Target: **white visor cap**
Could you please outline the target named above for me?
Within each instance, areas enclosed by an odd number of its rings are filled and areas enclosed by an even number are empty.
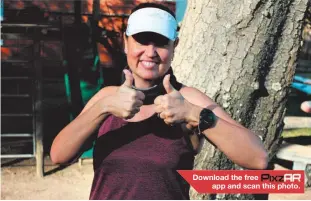
[[[161,9],[155,8],[142,8],[132,13],[129,18],[126,33],[127,36],[131,36],[138,33],[145,32],[154,32],[162,35],[173,41],[175,41],[177,37],[177,22],[173,16],[168,12]]]

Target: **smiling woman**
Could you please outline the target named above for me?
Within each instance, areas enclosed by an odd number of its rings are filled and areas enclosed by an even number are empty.
[[[124,36],[125,46],[125,51],[127,54],[127,61],[130,68],[135,79],[136,87],[146,88],[155,83],[149,81],[145,82],[145,80],[154,80],[165,74],[169,70],[171,61],[173,56],[174,42],[156,33],[145,32],[143,33],[139,33],[133,36],[128,38]]]
[[[234,162],[247,168],[256,169],[265,169],[267,164],[267,155],[260,140],[256,135],[233,120],[227,113],[208,97],[197,89],[185,86],[176,80],[171,65],[175,49],[178,43],[177,32],[177,23],[174,13],[163,5],[151,3],[144,3],[137,6],[129,17],[127,30],[124,36],[124,50],[127,55],[127,66],[124,70],[124,78],[122,86],[111,86],[103,88],[89,101],[79,116],[63,129],[54,140],[51,150],[51,159],[56,163],[65,163],[71,160],[80,153],[86,142],[94,136],[96,140],[93,159],[94,163],[94,178],[89,199],[189,199],[189,186],[175,170],[188,170],[193,168],[194,157],[198,150],[200,140],[205,140],[200,136],[205,136],[230,158]],[[98,131],[96,137],[92,134]]]
[[[147,7],[151,4],[142,4],[135,8],[128,21],[128,25],[125,35],[124,33],[125,51],[127,55],[127,61],[135,79],[135,86],[141,88],[147,88],[154,84],[154,81],[165,74],[169,69],[174,53],[174,49],[177,45],[178,41],[177,36],[177,22],[174,13],[165,7],[163,6],[157,6],[161,8],[151,7]]]

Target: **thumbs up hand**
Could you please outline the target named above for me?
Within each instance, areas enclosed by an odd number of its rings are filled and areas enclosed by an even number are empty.
[[[131,88],[133,84],[134,79],[133,76],[129,70],[126,69],[123,71],[125,75],[125,81],[117,90],[115,94],[111,97],[113,99],[110,101],[111,105],[111,113],[116,116],[122,118],[129,119],[135,116],[135,114],[139,112],[140,108],[143,104],[143,100],[145,99],[145,95],[140,91],[135,90]]]
[[[170,75],[166,75],[163,80],[163,85],[167,93],[167,94],[159,96],[154,100],[155,107],[155,111],[158,113],[159,117],[163,119],[166,124],[170,125],[178,123],[182,123],[187,122],[189,114],[191,110],[192,106],[192,104],[185,99],[179,91],[178,91],[171,85],[170,80]]]
[[[124,69],[123,72],[125,75],[125,82],[123,83],[121,87],[127,88],[131,88],[133,84],[134,79],[132,74],[128,69]]]

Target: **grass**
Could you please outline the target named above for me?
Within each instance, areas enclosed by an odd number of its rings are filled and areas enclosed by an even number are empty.
[[[304,136],[305,137],[311,137],[311,128],[299,128],[295,129],[287,129],[283,131],[282,136],[284,138],[300,137]]]

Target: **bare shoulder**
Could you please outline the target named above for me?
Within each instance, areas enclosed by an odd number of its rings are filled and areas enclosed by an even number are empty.
[[[100,90],[87,102],[86,106],[85,106],[80,114],[84,113],[85,111],[91,107],[98,101],[103,98],[113,94],[114,93],[115,93],[118,88],[118,86],[107,86],[109,87],[105,87]]]
[[[104,97],[112,94],[113,93],[117,92],[115,91],[120,87],[118,86],[107,86],[109,87],[105,87],[98,91],[96,95],[95,93],[95,96],[99,96]]]
[[[117,86],[107,86],[109,87],[105,87],[100,90],[91,98],[89,102],[95,102],[100,99],[113,94],[114,93],[115,93],[118,88]]]
[[[221,107],[218,104],[205,94],[199,90],[195,88],[191,87],[183,86],[180,90],[180,92],[185,99],[191,103],[195,105],[199,106],[203,108],[207,108],[213,111],[216,115],[224,120],[233,124],[237,126],[241,126],[239,123],[232,119],[232,117]]]
[[[180,90],[180,92],[185,99],[186,99],[193,104],[200,106],[205,108],[212,105],[217,105],[212,99],[205,94],[199,90],[193,87],[183,86]]]

